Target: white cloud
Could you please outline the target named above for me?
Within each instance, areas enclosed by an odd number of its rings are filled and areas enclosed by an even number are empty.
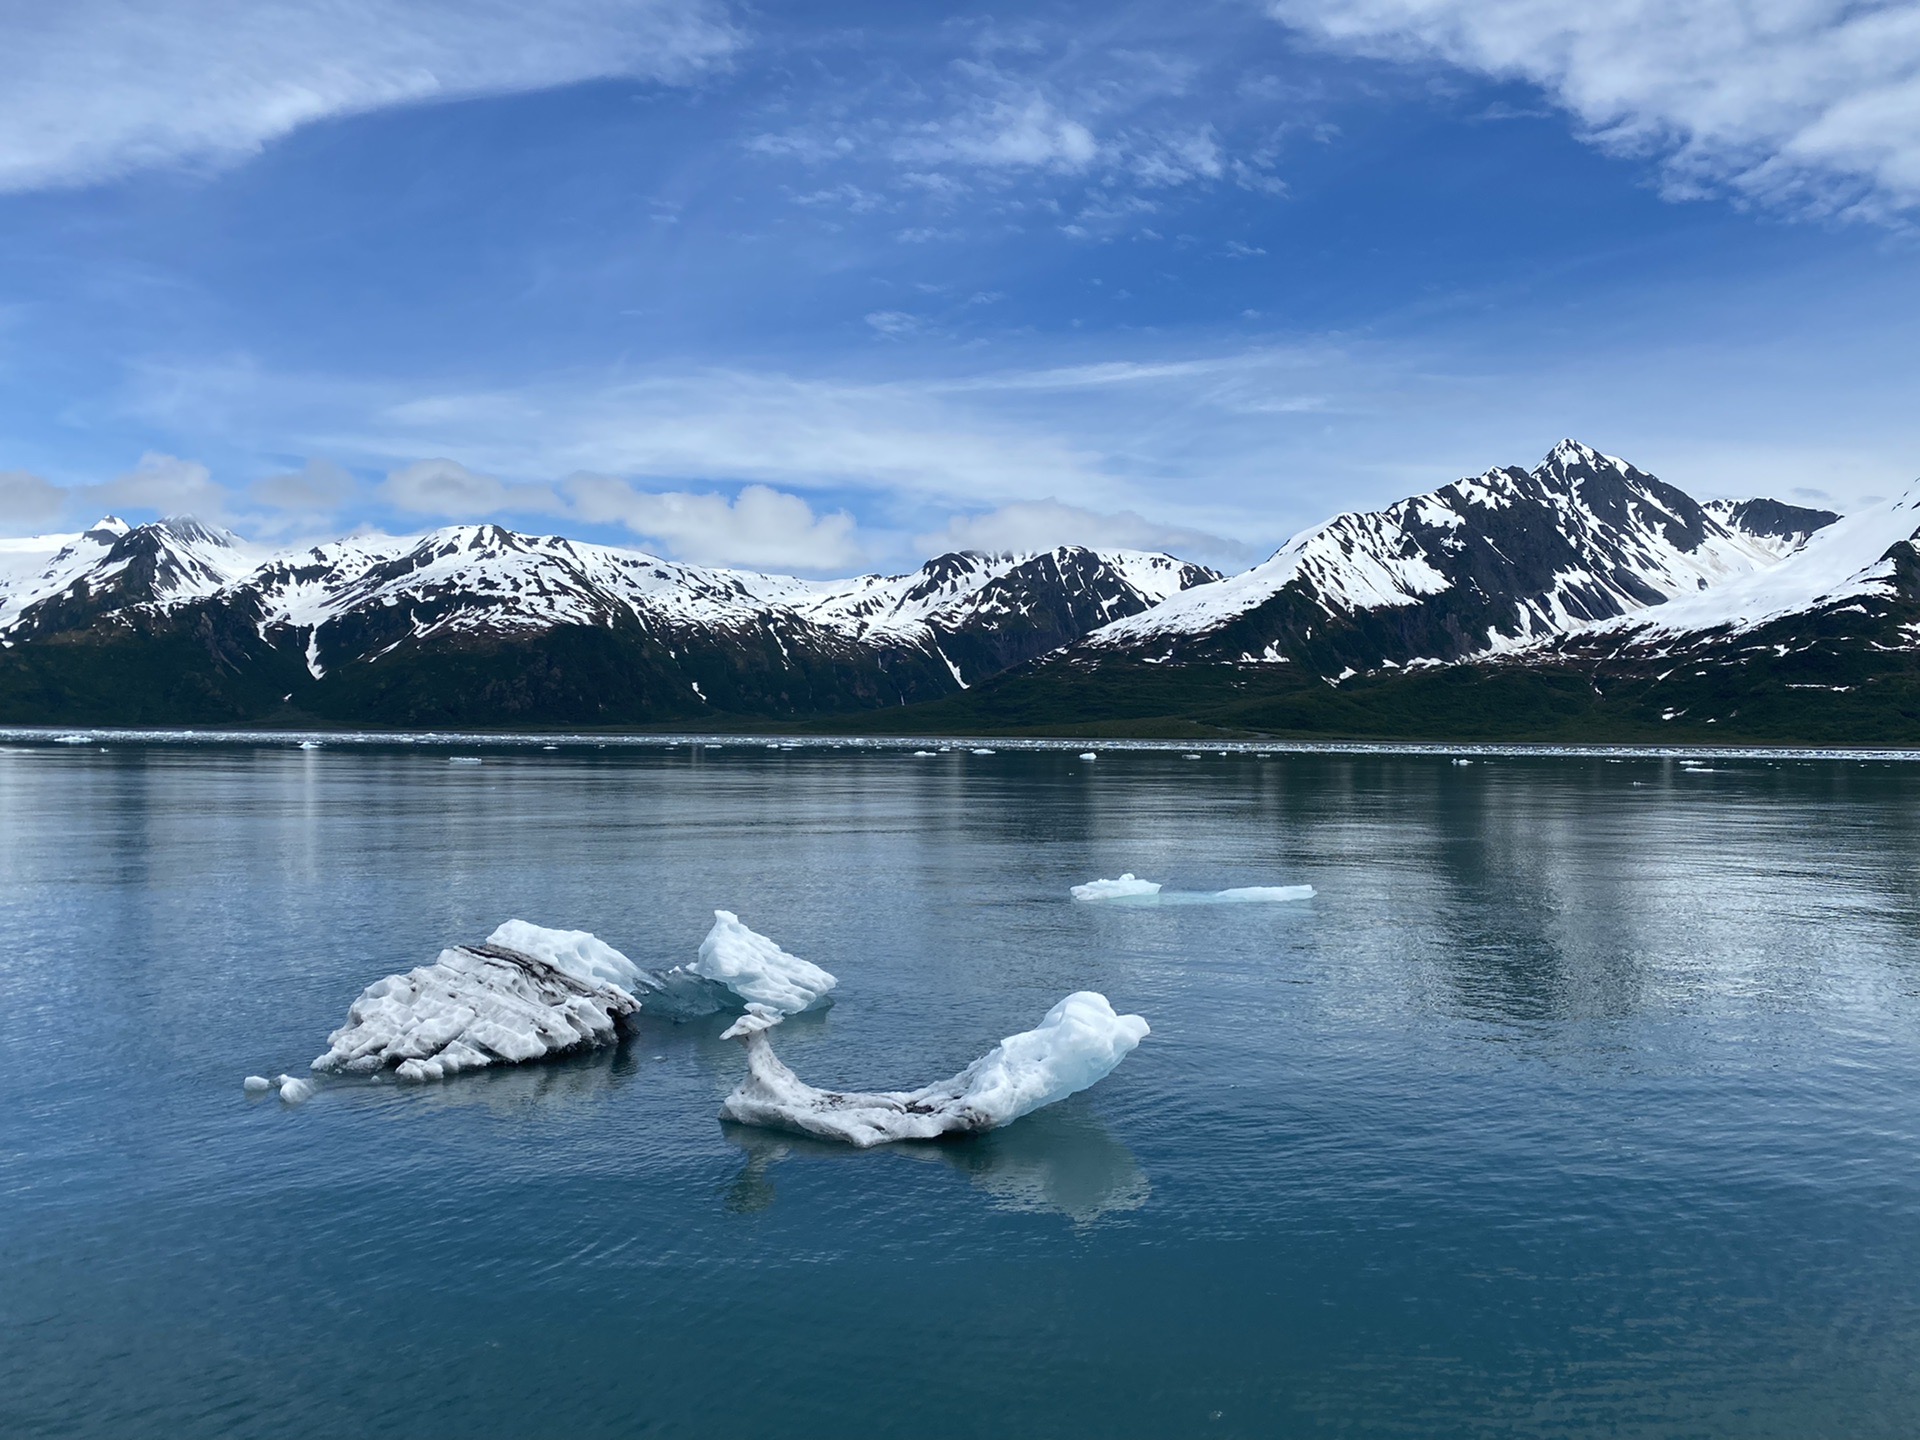
[[[865,317],[865,323],[882,336],[893,338],[912,334],[921,329],[921,321],[913,315],[905,312],[886,310],[868,313]]]
[[[857,567],[861,559],[854,518],[843,510],[818,517],[804,499],[760,485],[748,485],[733,499],[714,493],[648,492],[614,477],[579,475],[567,481],[565,487],[578,517],[591,523],[615,523],[662,546],[675,557],[695,563],[814,573]]]
[[[1498,78],[1531,82],[1578,119],[1587,138],[1611,151],[1660,156],[1669,193],[1686,197],[1716,191],[1796,211],[1884,218],[1920,204],[1920,8],[1905,0],[1609,0],[1271,0],[1272,14],[1338,48],[1393,58],[1432,57]]]
[[[897,157],[910,162],[956,161],[977,166],[1081,171],[1089,167],[1099,154],[1099,145],[1088,126],[1063,113],[1044,96],[1029,95],[1016,98],[983,98],[941,121],[931,122],[900,138],[894,146]]]
[[[532,484],[509,484],[489,475],[475,472],[459,462],[441,457],[412,462],[390,473],[381,489],[382,498],[394,507],[417,514],[463,519],[511,511],[533,513],[553,512],[565,508],[550,487]]]
[[[0,528],[12,533],[37,533],[50,527],[63,512],[68,497],[65,491],[42,478],[24,470],[0,471]]]
[[[213,481],[206,465],[161,453],[147,451],[133,469],[104,484],[89,486],[80,491],[90,503],[114,510],[153,511],[165,515],[189,515],[212,523],[226,519],[229,507],[229,493]]]
[[[308,122],[400,104],[531,90],[617,75],[676,83],[728,57],[738,38],[709,0],[327,0],[60,0],[56,3],[8,5],[0,25],[8,81],[0,90],[0,191],[93,183],[156,165],[232,163]]]
[[[323,457],[312,457],[300,471],[272,476],[253,483],[247,490],[249,498],[272,509],[285,512],[322,515],[336,511],[353,499],[360,489],[353,476],[341,466]]]
[[[1013,503],[987,513],[953,516],[943,530],[916,538],[916,543],[929,550],[1038,551],[1072,543],[1091,547],[1166,551],[1187,558],[1199,558],[1235,567],[1254,559],[1256,552],[1246,544],[1200,530],[1154,522],[1134,512],[1104,513],[1048,500]]]

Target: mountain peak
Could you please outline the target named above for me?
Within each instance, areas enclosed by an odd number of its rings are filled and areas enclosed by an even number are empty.
[[[1632,467],[1617,457],[1608,455],[1569,437],[1561,440],[1551,449],[1538,468],[1542,470],[1562,470],[1577,466],[1592,468],[1610,468],[1624,472]]]

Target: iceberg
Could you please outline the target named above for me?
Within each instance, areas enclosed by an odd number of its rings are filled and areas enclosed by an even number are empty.
[[[1095,901],[1123,898],[1157,896],[1162,887],[1160,883],[1139,879],[1129,872],[1116,879],[1099,879],[1072,887],[1071,893],[1074,900]]]
[[[864,1148],[891,1142],[991,1130],[1063,1099],[1104,1079],[1150,1031],[1142,1016],[1116,1014],[1104,995],[1084,990],[1069,995],[1054,1006],[1035,1029],[1010,1036],[952,1078],[912,1091],[867,1093],[820,1090],[801,1081],[774,1055],[768,1033],[777,1020],[751,1011],[722,1035],[742,1040],[748,1054],[748,1075],[723,1103],[722,1117],[747,1125],[795,1131]]]
[[[373,982],[350,1005],[346,1024],[328,1036],[328,1050],[310,1063],[315,1072],[369,1073],[391,1068],[404,1080],[433,1080],[498,1063],[518,1063],[613,1040],[618,1022],[640,1010],[640,1000],[624,986],[603,978],[566,943],[578,939],[591,940],[638,977],[639,967],[584,932],[546,931],[514,920],[517,938],[543,944],[544,955],[492,941],[445,948],[432,964]],[[542,935],[563,937],[559,943],[541,943]]]
[[[1078,757],[1082,761],[1094,761],[1098,759],[1097,752],[1081,752]]]
[[[694,963],[662,971],[647,970],[590,932],[554,929],[515,919],[499,925],[484,943],[449,947],[432,964],[370,984],[349,1007],[347,1023],[328,1036],[328,1050],[310,1063],[314,1072],[372,1073],[389,1069],[405,1080],[433,1080],[494,1064],[519,1063],[613,1041],[623,1021],[642,1011],[669,1019],[756,1010],[781,1018],[824,1003],[837,978],[751,930],[729,911],[715,911],[716,919]]]
[[[1312,885],[1235,887],[1212,892],[1166,891],[1159,883],[1140,879],[1128,872],[1117,879],[1100,879],[1071,887],[1071,896],[1077,901],[1118,901],[1149,905],[1185,905],[1289,902],[1313,898],[1317,892]]]
[[[746,927],[732,911],[715,910],[715,923],[701,944],[696,962],[661,972],[645,972],[640,980],[646,1012],[664,1018],[682,1019],[725,1012],[752,1011],[756,1006],[783,1017],[822,1006],[838,982],[830,972],[787,952],[770,939]]]

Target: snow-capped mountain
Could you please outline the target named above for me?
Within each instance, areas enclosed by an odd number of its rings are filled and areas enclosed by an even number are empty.
[[[1346,513],[1293,538],[1265,563],[1215,585],[1195,589],[1094,632],[1075,652],[1091,660],[1120,655],[1155,662],[1295,663],[1327,676],[1519,652],[1592,624],[1709,590],[1774,565],[1835,516],[1766,500],[1725,502],[1713,509],[1628,463],[1567,439],[1531,471],[1499,467],[1376,511]]]
[[[264,553],[188,519],[130,527],[112,517],[81,534],[8,542],[0,552],[0,647],[69,659],[106,648],[166,651],[216,693],[276,689],[288,704],[354,718],[437,723],[496,716],[639,720],[717,712],[784,714],[911,703],[949,693],[1218,576],[1168,555],[1065,547],[1032,555],[945,554],[910,574],[825,582],[676,563],[643,552],[522,534],[491,525],[449,527],[416,537],[354,537],[294,552]]]

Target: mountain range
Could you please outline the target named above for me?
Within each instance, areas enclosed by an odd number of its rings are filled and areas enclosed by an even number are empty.
[[[652,555],[482,525],[268,552],[185,518],[132,527],[110,518],[80,534],[0,542],[0,720],[11,722],[538,726],[823,726],[847,729],[1583,739],[1737,739],[1886,742],[1920,737],[1920,489],[1847,517],[1766,498],[1701,501],[1626,462],[1565,440],[1532,469],[1498,467],[1375,511],[1345,513],[1295,536],[1266,561],[1230,578],[1164,554],[1067,546],[1029,555],[945,554],[909,574],[817,581],[679,564]]]

